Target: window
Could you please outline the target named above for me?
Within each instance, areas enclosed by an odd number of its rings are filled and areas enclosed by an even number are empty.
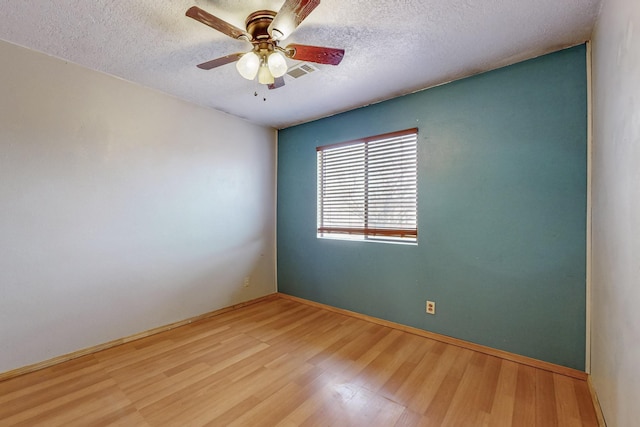
[[[318,201],[317,236],[327,238],[408,242],[417,242],[417,128],[327,146],[317,147]]]

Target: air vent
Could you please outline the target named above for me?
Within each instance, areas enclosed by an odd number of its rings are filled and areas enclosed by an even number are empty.
[[[296,79],[308,74],[309,74],[318,70],[317,68],[308,63],[302,63],[288,70],[287,74],[292,77]]]

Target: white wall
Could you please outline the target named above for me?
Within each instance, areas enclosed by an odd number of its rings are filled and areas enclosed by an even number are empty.
[[[593,168],[593,245],[592,272],[593,300],[592,315],[592,377],[608,426],[637,426],[640,419],[640,2],[636,0],[604,0],[593,38],[594,137]]]
[[[275,292],[275,131],[208,109],[189,104],[160,93],[0,41],[0,331],[0,373],[26,365]],[[250,276],[250,286],[242,287],[245,276]]]

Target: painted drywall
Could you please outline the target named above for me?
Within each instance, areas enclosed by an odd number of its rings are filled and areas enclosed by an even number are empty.
[[[281,292],[566,366],[584,370],[585,351],[586,191],[587,116],[586,109],[586,57],[583,45],[456,82],[314,122],[281,130],[278,137],[278,287]],[[316,152],[314,147],[418,126],[419,130],[418,167],[418,246],[316,239]],[[437,315],[425,315],[425,300],[436,301]]]
[[[6,371],[275,292],[275,131],[211,110],[185,103],[167,95],[0,41],[0,279],[0,372]],[[249,287],[243,287],[244,277],[250,277]]]
[[[592,232],[592,315],[591,372],[593,382],[608,426],[637,426],[640,419],[640,312],[637,307],[640,302],[640,50],[640,3],[635,0],[608,0],[603,2],[601,12],[594,31],[593,42],[593,107]]]

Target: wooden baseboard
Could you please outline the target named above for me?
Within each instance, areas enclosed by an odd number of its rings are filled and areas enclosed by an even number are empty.
[[[591,379],[591,375],[588,375],[587,382],[590,394],[595,411],[599,427],[606,427],[606,422],[600,405],[599,400]]]
[[[381,325],[453,345],[493,356],[563,375],[582,380],[587,380],[588,375],[582,371],[551,363],[505,351],[496,349],[455,338],[396,323],[382,319],[316,302],[285,294],[280,293],[276,294],[281,298],[290,300],[357,318]]]
[[[253,304],[263,301],[278,298],[278,294],[274,293],[268,295],[233,305],[166,325],[155,328],[125,337],[76,351],[40,362],[5,372],[0,374],[0,381],[2,381],[42,369],[70,360],[133,341],[176,328],[181,326],[212,317]]]

